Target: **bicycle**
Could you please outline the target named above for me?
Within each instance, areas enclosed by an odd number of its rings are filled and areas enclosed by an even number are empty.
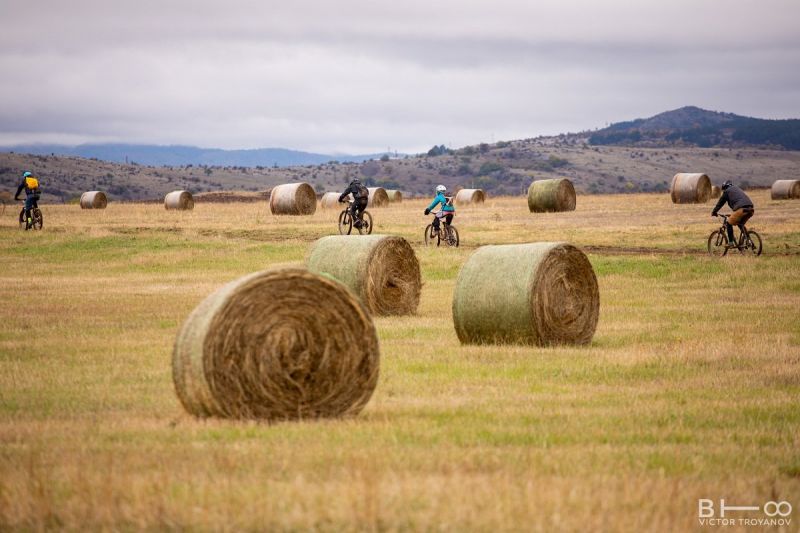
[[[34,200],[31,207],[30,213],[31,221],[29,225],[25,217],[25,209],[24,204],[19,215],[19,220],[20,228],[24,228],[26,231],[30,229],[41,230],[43,226],[43,216],[38,206],[38,201]]]
[[[350,235],[354,226],[361,235],[372,233],[373,225],[372,215],[368,211],[364,210],[361,214],[361,227],[355,226],[353,218],[351,214],[351,207],[354,201],[347,199],[347,207],[339,214],[338,221],[338,225],[339,233],[343,235]]]
[[[756,231],[747,229],[744,225],[739,225],[740,231],[739,239],[732,243],[728,239],[727,235],[728,217],[731,215],[721,214],[717,215],[723,219],[721,227],[710,234],[708,238],[707,245],[708,253],[715,257],[721,257],[726,255],[730,249],[735,248],[741,254],[749,253],[755,256],[761,255],[762,251],[762,241],[760,236]]]
[[[443,241],[446,246],[454,247],[458,247],[460,242],[458,232],[454,225],[447,224],[444,220],[440,220],[438,231],[434,231],[433,224],[428,224],[425,229],[424,240],[426,246],[432,245],[435,238],[436,246],[440,246]]]

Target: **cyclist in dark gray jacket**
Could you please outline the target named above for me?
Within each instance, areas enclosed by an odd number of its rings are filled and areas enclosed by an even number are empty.
[[[734,185],[729,179],[723,183],[722,188],[723,192],[712,212],[712,216],[716,217],[719,210],[727,203],[732,211],[728,219],[727,233],[730,244],[734,244],[733,226],[737,225],[741,228],[754,214],[754,206],[752,201],[740,187]]]
[[[341,204],[350,193],[354,200],[350,207],[350,212],[356,228],[362,228],[362,222],[363,212],[366,208],[368,203],[369,191],[361,182],[356,176],[338,199]]]

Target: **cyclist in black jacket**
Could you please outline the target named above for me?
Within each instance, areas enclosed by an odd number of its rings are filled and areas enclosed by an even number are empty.
[[[362,215],[367,206],[369,193],[368,189],[361,183],[360,179],[355,177],[339,198],[339,202],[342,203],[348,194],[352,194],[354,201],[350,207],[350,212],[356,228],[362,228]]]
[[[716,217],[719,210],[727,203],[733,213],[729,216],[727,230],[729,243],[734,244],[733,227],[735,225],[742,227],[754,215],[754,206],[752,201],[740,187],[734,185],[730,180],[726,180],[721,187],[723,192],[712,212],[712,216]]]
[[[29,171],[25,171],[14,197],[16,201],[20,200],[19,196],[24,189],[26,196],[24,210],[24,217],[27,221],[28,228],[31,226],[31,211],[32,207],[38,207],[38,201],[41,196],[41,188],[37,178]]]

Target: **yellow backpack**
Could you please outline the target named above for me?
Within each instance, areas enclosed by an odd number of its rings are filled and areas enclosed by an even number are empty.
[[[30,190],[37,190],[39,187],[39,183],[37,178],[32,176],[30,176],[25,178],[26,184],[26,188]]]

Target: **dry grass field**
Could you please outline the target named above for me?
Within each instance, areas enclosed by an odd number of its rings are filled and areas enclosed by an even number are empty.
[[[353,419],[274,424],[195,419],[184,413],[173,390],[170,359],[177,330],[194,306],[222,283],[271,265],[302,262],[313,240],[335,232],[336,211],[319,211],[311,217],[272,217],[265,203],[197,205],[193,212],[166,212],[160,204],[110,204],[105,211],[82,211],[75,205],[44,205],[45,227],[42,232],[22,232],[10,207],[0,221],[0,529],[161,529],[317,531],[447,530],[452,531],[678,531],[698,528],[698,497],[747,506],[785,500],[795,506],[789,531],[800,524],[800,201],[772,202],[767,191],[755,191],[756,214],[751,224],[765,239],[764,256],[711,258],[705,254],[705,238],[719,224],[709,216],[712,204],[672,206],[667,195],[580,196],[575,213],[528,214],[525,197],[490,199],[485,206],[460,209],[455,221],[463,241],[459,249],[422,247],[423,200],[373,210],[377,232],[402,235],[413,243],[422,266],[424,286],[418,316],[376,319],[382,350],[380,383],[367,409]],[[589,253],[601,290],[601,319],[589,347],[460,346],[451,322],[451,296],[458,270],[473,250],[483,244],[567,240]]]

